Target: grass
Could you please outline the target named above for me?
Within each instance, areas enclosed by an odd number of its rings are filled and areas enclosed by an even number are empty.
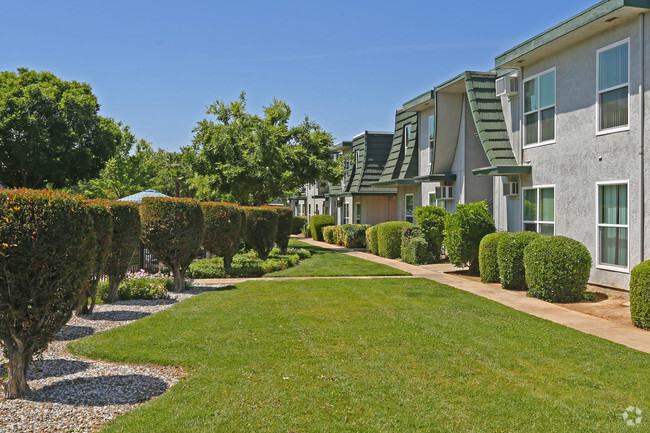
[[[271,273],[265,275],[265,277],[283,277],[330,276],[405,276],[411,274],[382,264],[372,262],[356,257],[344,254],[291,239],[289,246],[295,248],[303,248],[311,251],[312,257],[303,261],[296,266],[288,269]]]
[[[368,284],[367,280],[250,281],[232,290],[201,294],[135,323],[73,342],[69,347],[75,354],[114,361],[179,365],[189,370],[190,375],[162,396],[109,423],[105,432],[218,432],[239,431],[272,432],[506,432],[619,432],[630,431],[620,415],[630,405],[650,412],[650,356],[511,309],[485,299],[424,279],[377,279]]]

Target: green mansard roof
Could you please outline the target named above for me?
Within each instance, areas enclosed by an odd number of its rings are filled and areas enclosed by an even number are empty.
[[[418,151],[417,147],[418,113],[414,111],[408,111],[401,109],[396,112],[395,121],[395,130],[389,155],[383,171],[379,179],[380,182],[385,183],[393,180],[415,178],[418,174]],[[409,124],[411,125],[411,135],[405,152],[403,137],[404,127]]]

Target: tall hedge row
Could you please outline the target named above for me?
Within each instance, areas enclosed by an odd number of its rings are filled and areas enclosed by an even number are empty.
[[[237,251],[244,234],[245,227],[245,211],[240,207],[231,203],[209,202],[201,203],[203,211],[205,224],[204,228],[203,245],[205,249],[214,255],[223,258],[225,269],[231,268],[232,260]]]
[[[367,248],[369,252],[375,255],[379,255],[378,248],[377,225],[369,227],[366,231],[366,236]]]
[[[326,226],[333,225],[335,224],[335,220],[334,216],[328,215],[315,215],[310,218],[310,222],[309,224],[311,237],[315,240],[319,241],[323,241],[322,228]]]
[[[378,254],[383,257],[390,258],[399,258],[401,254],[402,229],[413,227],[413,224],[409,222],[396,221],[377,224],[377,236]]]
[[[51,191],[19,190],[0,190],[0,338],[8,363],[8,375],[4,388],[6,398],[16,398],[26,394],[30,391],[26,378],[27,369],[34,356],[38,356],[45,349],[56,333],[71,317],[78,302],[78,298],[91,273],[94,253],[97,243],[93,230],[93,221],[87,207],[79,197]]]
[[[246,215],[246,223],[245,238],[246,242],[252,249],[256,251],[260,259],[266,260],[274,245],[278,226],[278,214],[272,210],[256,207],[244,207]]]
[[[282,254],[286,254],[290,237],[292,230],[293,214],[291,208],[276,206],[265,206],[263,207],[273,211],[277,214],[278,218],[275,241]]]
[[[307,218],[302,216],[293,216],[292,219],[292,229],[291,233],[295,235],[300,234],[303,232],[305,226],[307,226]]]
[[[202,242],[204,231],[204,218],[200,201],[184,198],[151,197],[143,199],[140,208],[142,232],[142,241],[153,256],[172,270],[174,277],[174,289],[180,291],[184,289],[184,280],[187,269],[197,255]]]
[[[110,302],[117,300],[118,296],[118,289],[127,272],[129,264],[139,244],[141,227],[140,222],[139,207],[137,203],[116,201],[111,203],[109,208],[113,219],[113,234],[110,251],[106,265],[106,271],[109,281],[109,292],[107,297]]]

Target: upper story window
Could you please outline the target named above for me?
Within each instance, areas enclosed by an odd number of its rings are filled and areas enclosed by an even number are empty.
[[[555,140],[555,119],[556,89],[555,68],[538,74],[524,81],[524,105],[525,141],[524,146],[531,146],[550,143]]]
[[[355,165],[358,165],[359,164],[360,152],[361,151],[357,150],[355,152]]]
[[[411,130],[412,124],[408,124],[404,126],[403,133],[403,138],[404,150],[406,151],[408,147],[408,144],[411,138]]]
[[[433,161],[433,156],[434,158],[433,152],[435,140],[435,117],[436,116],[433,115],[429,116],[429,165],[431,165]]]
[[[598,132],[613,132],[619,130],[627,130],[629,123],[628,111],[629,101],[629,38],[601,49],[597,51],[597,71],[598,95],[597,102],[598,128]]]

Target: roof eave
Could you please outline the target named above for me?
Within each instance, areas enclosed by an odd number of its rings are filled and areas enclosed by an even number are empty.
[[[508,165],[501,165],[499,166],[491,166],[473,169],[472,172],[475,176],[507,176],[512,175],[531,174],[532,170],[532,166]]]

